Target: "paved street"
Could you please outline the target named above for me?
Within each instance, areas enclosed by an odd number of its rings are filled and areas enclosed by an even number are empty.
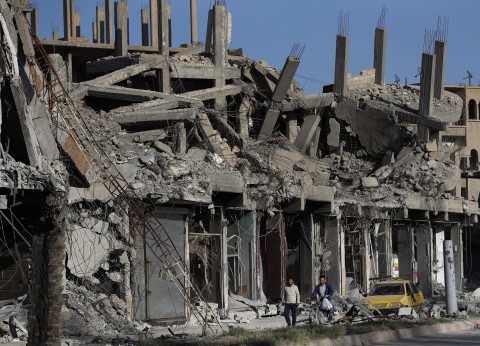
[[[480,330],[476,329],[478,330],[473,330],[454,333],[444,334],[438,334],[430,336],[421,337],[402,340],[389,342],[385,343],[381,343],[369,344],[372,345],[438,345],[446,345],[450,346],[463,345],[480,345]]]

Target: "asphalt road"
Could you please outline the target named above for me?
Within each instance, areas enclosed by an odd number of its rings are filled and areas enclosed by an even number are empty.
[[[432,345],[453,346],[476,345],[480,345],[480,332],[479,328],[474,330],[471,330],[453,333],[443,334],[438,334],[434,335],[415,338],[401,340],[378,344],[370,344],[371,346],[376,345],[391,345],[389,346],[398,345]]]

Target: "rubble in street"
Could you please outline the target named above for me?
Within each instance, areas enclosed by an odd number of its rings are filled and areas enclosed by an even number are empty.
[[[362,302],[372,277],[403,276],[415,279],[429,301],[418,312],[404,307],[392,319],[446,318],[443,241],[450,237],[457,249],[463,248],[462,236],[478,222],[478,201],[462,197],[461,142],[444,140],[442,134],[466,114],[463,98],[443,88],[441,97],[432,97],[431,85],[385,85],[381,64],[356,76],[348,75],[346,49],[339,49],[347,35],[338,34],[334,84],[318,94],[307,94],[294,78],[305,48],[295,43],[282,69],[252,59],[241,49],[230,48],[232,15],[220,0],[210,10],[205,45],[197,39],[180,47],[169,47],[168,1],[151,2],[151,31],[144,31],[142,47],[128,46],[128,2],[115,2],[114,19],[111,0],[97,7],[96,32],[93,44],[81,36],[79,15],[71,0],[64,0],[65,38],[38,40],[38,10],[19,0],[0,0],[2,51],[0,55],[2,105],[1,118],[0,172],[1,176],[0,213],[5,238],[1,245],[3,284],[0,294],[0,314],[29,344],[93,342],[155,338],[185,339],[194,335],[214,336],[241,325],[270,328],[283,326],[282,291],[288,275],[298,281],[302,302],[298,321],[306,324],[311,307],[307,302],[320,274],[326,274],[337,292],[335,301],[337,323],[363,322],[376,318]],[[480,311],[480,289],[466,294],[463,289],[463,253],[455,249],[456,283],[459,296],[457,319]],[[13,334],[2,325],[0,343],[13,341]]]

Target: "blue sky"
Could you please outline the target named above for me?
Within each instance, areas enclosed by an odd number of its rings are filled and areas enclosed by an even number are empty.
[[[373,44],[374,30],[383,5],[388,9],[385,26],[388,30],[387,51],[386,82],[394,82],[394,74],[399,75],[403,83],[406,77],[411,84],[420,81],[415,76],[420,65],[423,43],[424,29],[435,29],[438,15],[449,17],[446,83],[453,84],[465,83],[466,70],[471,71],[474,76],[472,84],[480,84],[480,37],[479,32],[480,0],[360,0],[227,0],[227,6],[233,15],[232,48],[243,48],[246,54],[256,60],[266,60],[273,66],[281,68],[294,43],[298,42],[307,45],[297,74],[327,83],[332,83],[334,72],[335,40],[339,10],[350,13],[349,73],[356,74],[373,65]],[[61,37],[63,32],[62,15],[62,0],[37,0],[35,5],[39,8],[40,38],[51,38],[52,26],[59,28]],[[174,46],[190,41],[189,0],[172,0],[172,37]],[[76,6],[81,13],[82,35],[91,38],[91,26],[98,0],[76,0]],[[129,0],[131,44],[140,44],[140,8],[148,4],[148,0]],[[208,8],[212,6],[213,0],[198,0],[200,41],[204,41]],[[315,93],[321,91],[322,84],[296,77],[308,93]]]

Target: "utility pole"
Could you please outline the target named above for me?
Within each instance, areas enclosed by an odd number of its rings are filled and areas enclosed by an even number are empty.
[[[458,311],[456,292],[455,278],[454,257],[452,240],[444,240],[444,263],[445,283],[446,305],[447,315],[451,316]]]

